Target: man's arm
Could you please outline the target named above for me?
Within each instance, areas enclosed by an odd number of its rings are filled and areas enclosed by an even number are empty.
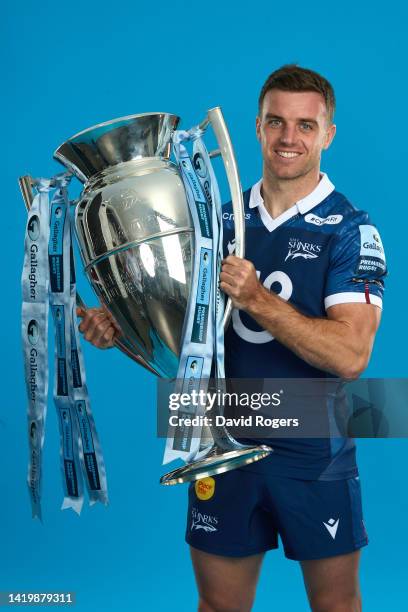
[[[234,307],[244,310],[280,342],[309,364],[315,367],[332,373],[342,378],[350,379],[357,378],[367,366],[371,353],[376,332],[380,323],[381,309],[371,304],[357,303],[340,304],[330,307],[327,311],[328,318],[315,318],[304,315],[272,292],[268,291],[259,281],[253,264],[247,260],[229,256],[223,261],[220,288],[232,298]]]

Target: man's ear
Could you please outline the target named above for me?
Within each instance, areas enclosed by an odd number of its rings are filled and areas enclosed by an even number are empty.
[[[336,126],[335,124],[331,124],[328,129],[326,133],[325,142],[323,148],[325,150],[329,148],[333,140],[336,133]]]
[[[256,119],[256,136],[259,142],[260,140],[261,142],[260,128],[261,124],[261,120],[259,116],[257,116]]]

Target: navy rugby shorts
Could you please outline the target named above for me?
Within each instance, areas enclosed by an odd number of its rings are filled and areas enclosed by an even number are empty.
[[[212,554],[235,557],[251,555],[278,548],[278,535],[282,541],[286,558],[300,561],[324,558],[352,552],[366,545],[368,540],[363,521],[360,482],[358,477],[334,481],[301,480],[252,472],[248,466],[216,476],[203,479],[190,484],[186,536],[186,542],[193,547]]]

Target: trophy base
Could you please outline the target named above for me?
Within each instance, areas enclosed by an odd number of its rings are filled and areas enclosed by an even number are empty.
[[[164,475],[160,479],[160,484],[167,485],[174,485],[193,481],[210,476],[226,472],[260,460],[268,456],[272,452],[271,448],[265,445],[249,446],[239,448],[226,452],[217,446],[212,446],[204,457],[187,464]]]

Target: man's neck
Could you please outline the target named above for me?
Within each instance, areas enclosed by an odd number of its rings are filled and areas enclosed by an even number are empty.
[[[277,217],[290,208],[297,202],[311,193],[316,187],[320,180],[320,172],[319,168],[313,169],[306,175],[293,179],[282,180],[275,177],[272,178],[264,166],[261,193],[265,207],[273,219]]]

